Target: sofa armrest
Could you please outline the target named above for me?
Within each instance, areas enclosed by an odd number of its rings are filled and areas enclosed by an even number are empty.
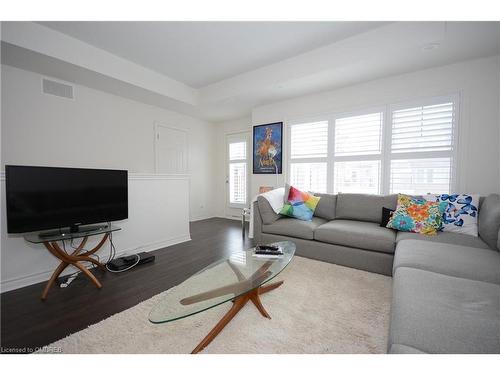
[[[257,243],[261,242],[262,238],[262,224],[263,226],[262,218],[260,213],[258,203],[253,201],[252,205],[253,215],[253,238],[255,243]]]

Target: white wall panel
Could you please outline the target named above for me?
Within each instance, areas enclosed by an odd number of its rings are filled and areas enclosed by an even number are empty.
[[[113,234],[113,240],[118,254],[132,254],[144,251],[151,251],[178,243],[190,240],[189,225],[189,180],[188,176],[174,175],[129,174],[129,219],[113,223],[123,229]],[[1,180],[1,271],[1,292],[6,291],[47,280],[59,263],[58,259],[48,252],[42,244],[30,244],[19,235],[10,235],[6,233],[5,192],[5,179],[2,173]],[[107,244],[96,253],[105,260],[109,254],[109,245]],[[90,237],[86,248],[90,248],[100,240],[100,236]],[[73,268],[69,267],[64,274],[74,272]]]

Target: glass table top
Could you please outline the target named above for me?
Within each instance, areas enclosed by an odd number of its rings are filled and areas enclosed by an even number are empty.
[[[36,232],[28,233],[23,236],[26,241],[33,243],[40,243],[54,241],[68,240],[86,237],[100,234],[104,234],[121,230],[122,229],[113,225],[101,224],[103,225],[82,226],[81,231],[77,232],[73,232],[58,230],[52,230],[47,232],[41,233]]]
[[[153,323],[163,323],[183,318],[211,308],[232,300],[268,282],[278,275],[290,262],[295,252],[295,243],[288,241],[273,243],[282,246],[284,254],[278,258],[268,258],[254,257],[253,252],[254,248],[233,253],[228,258],[220,260],[210,265],[189,278],[179,285],[169,290],[152,309],[149,315],[149,320]]]

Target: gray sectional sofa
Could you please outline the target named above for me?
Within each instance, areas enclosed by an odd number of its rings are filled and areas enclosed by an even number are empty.
[[[494,194],[480,200],[478,221],[479,237],[446,232],[431,236],[396,231],[380,226],[383,207],[395,209],[398,195],[385,196],[357,194],[318,194],[321,198],[311,223],[275,214],[267,200],[259,196],[254,205],[254,242],[265,243],[283,240],[293,240],[297,246],[297,255],[392,276],[393,280],[393,291],[388,353],[500,353],[500,195]]]

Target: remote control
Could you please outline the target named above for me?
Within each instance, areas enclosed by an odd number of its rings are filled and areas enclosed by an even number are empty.
[[[279,247],[276,245],[257,245],[256,248],[256,250],[262,250],[279,251]]]

